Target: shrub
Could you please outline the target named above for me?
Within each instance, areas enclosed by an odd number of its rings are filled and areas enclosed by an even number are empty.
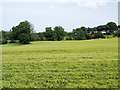
[[[113,37],[118,37],[118,32],[117,32],[113,34]]]
[[[14,40],[10,40],[9,43],[15,43],[15,41]]]
[[[107,32],[106,35],[111,35],[111,33],[109,32]]]
[[[73,40],[73,37],[67,37],[66,40]]]
[[[94,38],[105,38],[105,36],[101,33],[95,33],[94,36]]]
[[[117,32],[113,34],[113,37],[120,37],[120,31],[118,30]]]

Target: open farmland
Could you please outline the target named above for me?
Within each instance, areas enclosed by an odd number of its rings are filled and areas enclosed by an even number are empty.
[[[3,81],[2,82],[2,86],[8,88],[60,88],[94,88],[92,87],[101,88],[117,88],[118,86],[118,41],[117,37],[112,39],[101,39],[91,40],[71,41],[38,41],[32,42],[29,45],[11,44],[2,45],[2,77]]]

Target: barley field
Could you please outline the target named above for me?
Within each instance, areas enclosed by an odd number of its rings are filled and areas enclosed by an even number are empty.
[[[90,40],[70,41],[35,41],[30,43],[32,44],[23,45],[15,43],[10,44],[2,45],[2,87],[5,88],[118,88],[118,38],[113,38],[111,39],[98,39]]]

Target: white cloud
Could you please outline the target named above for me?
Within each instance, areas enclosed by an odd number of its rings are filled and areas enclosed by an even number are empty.
[[[81,2],[77,3],[78,6],[88,8],[97,8],[97,7],[106,5],[106,2],[97,2],[93,1],[89,2],[90,1],[86,2]]]
[[[52,9],[56,9],[56,6],[54,5],[50,5],[49,8]]]
[[[115,7],[111,10],[106,11],[106,9],[101,11],[102,10],[98,11],[97,9],[92,10],[81,8],[80,7],[90,8],[94,8],[101,7],[105,5],[109,2],[117,2],[117,0],[80,0],[0,0],[0,2],[38,2],[41,4],[45,4],[40,6],[34,7],[32,6],[33,4],[27,8],[24,3],[22,8],[18,3],[14,3],[9,6],[8,4],[10,3],[5,4],[5,6],[4,8],[3,6],[4,11],[3,16],[2,14],[4,20],[3,24],[3,28],[6,30],[9,30],[12,26],[17,25],[20,21],[24,20],[28,20],[33,23],[34,23],[36,31],[37,30],[44,30],[44,27],[48,26],[61,25],[65,27],[67,29],[65,30],[70,30],[75,27],[79,27],[79,25],[92,26],[96,25],[101,23],[101,24],[106,22],[110,20],[113,21],[111,20],[117,21],[115,17],[116,17],[116,13],[115,15],[116,10],[113,9],[117,7]],[[64,8],[65,6],[66,4],[68,8]],[[75,8],[70,8],[74,6],[75,4]],[[92,17],[94,17],[94,20],[92,20]],[[74,3],[73,4],[73,5],[70,4]],[[80,12],[78,11],[79,9],[80,11]],[[47,8],[49,7],[50,9]],[[4,6],[4,4],[2,5]],[[18,6],[16,5],[18,4]],[[14,4],[15,6],[14,8]],[[82,15],[81,13],[82,11]],[[54,10],[51,10],[52,9]],[[97,18],[98,17],[100,18]]]
[[[69,0],[53,0],[53,2],[62,3],[67,3],[71,1]]]
[[[106,5],[107,2],[117,2],[120,0],[0,0],[0,2],[38,2],[51,3],[61,4],[66,3],[74,3],[79,6],[81,7],[92,8],[97,8],[97,7]],[[50,4],[49,8],[54,9],[57,7],[54,5],[55,6],[51,5]]]
[[[104,2],[118,2],[120,0],[0,0],[0,2],[47,2],[60,3],[67,3],[72,2],[76,3],[81,2],[92,2],[90,1],[95,2],[99,2],[97,1]]]

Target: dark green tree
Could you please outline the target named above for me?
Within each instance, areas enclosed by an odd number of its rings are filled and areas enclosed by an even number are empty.
[[[44,35],[45,32],[39,32],[38,35],[40,39],[40,41],[45,41],[45,35],[44,37],[45,33]]]
[[[76,28],[78,29],[73,30],[74,35],[74,39],[77,40],[85,40],[86,39],[84,31],[80,28]]]
[[[101,25],[97,27],[97,31],[100,32],[104,30],[104,26],[102,25]]]
[[[46,28],[46,32],[44,34],[46,40],[49,41],[54,41],[56,36],[54,32],[51,27],[46,27],[45,30]]]
[[[99,38],[105,38],[105,36],[101,33],[99,32],[94,34],[94,39]]]
[[[113,32],[118,30],[118,28],[115,22],[111,22],[107,23],[107,24],[109,28],[109,30],[111,33],[115,33]]]
[[[106,31],[106,33],[109,29],[109,26],[107,25],[101,25],[96,28],[98,32],[101,31]]]
[[[31,35],[30,34],[33,31],[33,28],[31,28],[31,24],[28,21],[25,21],[25,22],[20,22],[20,24],[18,25],[17,26],[12,28],[13,40],[19,40],[19,43],[21,43],[21,40],[23,40],[22,36],[23,36],[23,34],[27,35],[27,39],[26,40],[28,40],[30,42],[29,40],[31,38]],[[22,43],[22,44],[28,44],[28,42],[27,43]],[[21,35],[22,34],[22,35]],[[29,39],[28,38],[29,38]]]
[[[30,35],[26,33],[23,33],[19,35],[19,43],[24,44],[29,44],[30,40]]]
[[[7,39],[11,41],[8,43],[14,43],[15,42],[13,36],[14,38],[13,33],[11,30],[7,33]]]
[[[89,34],[87,34],[85,35],[86,39],[92,39],[92,36]]]
[[[7,39],[6,32],[2,30],[0,33],[0,44],[7,44],[8,43]]]
[[[63,40],[65,35],[64,28],[61,26],[56,26],[54,29],[54,31],[56,35],[56,39],[59,41]]]
[[[87,32],[87,28],[83,26],[80,28],[85,32]]]

